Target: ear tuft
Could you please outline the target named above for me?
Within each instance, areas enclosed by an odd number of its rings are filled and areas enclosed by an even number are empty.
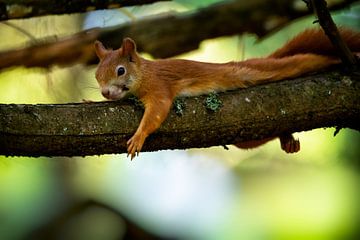
[[[136,43],[130,38],[124,38],[122,44],[123,55],[128,56],[129,56],[133,55],[136,51]]]
[[[94,46],[96,54],[100,60],[104,58],[108,51],[100,41],[96,40],[94,44]]]

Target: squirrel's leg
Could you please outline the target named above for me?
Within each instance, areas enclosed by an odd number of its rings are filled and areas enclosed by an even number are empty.
[[[279,136],[281,147],[286,153],[295,153],[299,151],[300,149],[300,141],[292,136],[292,134],[284,134],[280,136]],[[236,147],[244,149],[249,149],[258,147],[276,138],[277,137],[271,137],[269,138],[264,138],[266,139],[248,141],[234,144]]]
[[[171,107],[172,103],[172,99],[164,99],[148,100],[145,99],[144,103],[145,107],[145,111],[139,126],[137,130],[133,136],[127,141],[128,149],[128,155],[130,155],[132,160],[134,158],[136,153],[139,154],[146,138],[150,134],[159,128],[161,124],[166,118]]]
[[[299,140],[294,138],[292,134],[284,134],[279,137],[280,141],[281,147],[286,153],[295,153],[299,151],[300,149],[300,142]]]

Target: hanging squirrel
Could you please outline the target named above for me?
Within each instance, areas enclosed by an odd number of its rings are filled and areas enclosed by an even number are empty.
[[[96,41],[94,45],[96,54],[100,60],[96,73],[96,77],[104,97],[111,100],[115,100],[123,98],[130,93],[138,97],[143,104],[145,109],[141,122],[134,135],[127,141],[128,153],[132,160],[139,153],[147,136],[157,130],[168,114],[175,97],[180,96],[192,96],[241,88],[246,88],[251,86],[295,77],[322,69],[341,62],[330,42],[321,29],[308,29],[296,36],[283,46],[267,57],[251,59],[239,62],[217,63],[210,63],[176,59],[165,59],[152,61],[144,59],[137,53],[135,42],[129,38],[123,39],[121,48],[114,50],[107,50],[100,41]],[[341,36],[355,54],[360,55],[360,33],[349,30],[341,29]],[[279,135],[282,149],[289,154],[300,150],[300,142],[290,134]],[[268,138],[261,140],[257,140],[234,144],[241,148],[255,148],[275,138]]]

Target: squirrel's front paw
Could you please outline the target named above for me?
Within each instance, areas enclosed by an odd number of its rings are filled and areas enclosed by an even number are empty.
[[[128,147],[127,149],[128,153],[127,156],[131,155],[131,161],[136,155],[138,156],[141,149],[145,140],[145,138],[144,136],[139,134],[135,134],[134,136],[130,138],[127,142]]]

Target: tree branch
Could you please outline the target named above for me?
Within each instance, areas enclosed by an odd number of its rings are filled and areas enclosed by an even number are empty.
[[[319,23],[337,51],[339,56],[343,62],[345,66],[351,69],[356,69],[357,63],[355,56],[351,51],[342,38],[327,8],[327,4],[325,0],[311,0],[312,6],[316,15],[317,15]]]
[[[139,5],[147,4],[162,1],[171,1],[169,0],[115,0],[111,1],[85,0],[42,0],[38,1],[28,0],[0,0],[0,21],[4,20],[22,18],[27,18],[31,17],[48,15],[59,14],[64,14],[77,13],[91,11],[101,9],[117,8],[121,7]]]
[[[152,151],[164,149],[180,149],[221,145],[275,136],[285,133],[310,130],[315,128],[336,126],[347,127],[360,130],[360,79],[359,75],[344,76],[335,71],[296,79],[278,82],[220,94],[223,107],[217,112],[208,111],[204,106],[205,96],[189,98],[185,99],[185,108],[181,117],[172,111],[160,129],[155,133],[149,136],[144,146],[143,151]],[[126,142],[136,130],[142,116],[142,109],[127,101],[120,102],[109,102],[55,105],[0,105],[0,154],[6,155],[37,156],[80,156],[111,153],[126,153]]]
[[[306,15],[308,11],[295,10],[293,1],[285,0],[270,1],[266,0],[254,0],[252,1],[238,1],[213,5],[193,13],[177,14],[172,14],[145,19],[113,27],[89,30],[55,41],[39,41],[40,43],[22,49],[0,52],[0,69],[13,66],[40,67],[48,67],[55,64],[62,65],[71,65],[77,63],[96,63],[97,60],[93,51],[93,43],[97,38],[109,47],[120,48],[121,39],[125,37],[131,37],[136,40],[139,50],[149,53],[157,58],[164,58],[187,52],[198,48],[200,42],[206,39],[229,35],[240,34],[246,32],[254,33],[261,36],[296,18]],[[337,9],[348,5],[356,0],[347,0],[339,4],[333,5],[331,9]]]

